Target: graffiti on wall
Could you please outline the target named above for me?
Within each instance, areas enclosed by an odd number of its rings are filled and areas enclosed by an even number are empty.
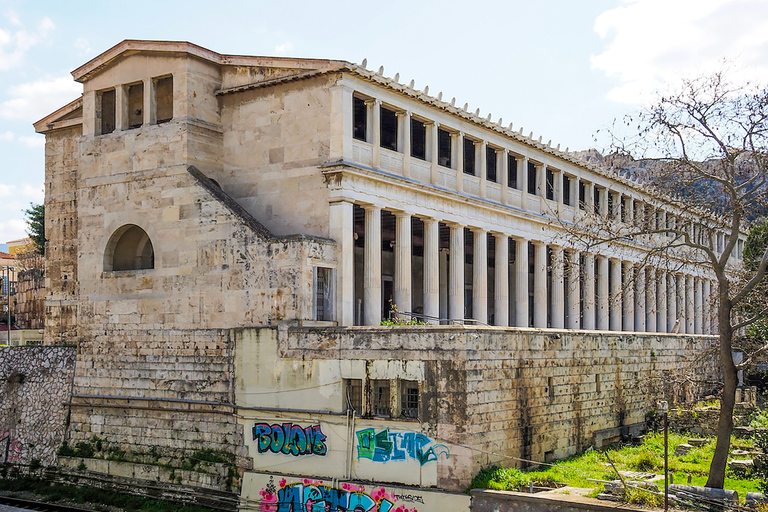
[[[19,441],[11,435],[9,431],[4,431],[0,437],[0,452],[3,456],[2,462],[9,463],[20,462],[22,447]]]
[[[326,437],[322,431],[320,425],[313,425],[305,427],[291,423],[274,424],[260,423],[255,423],[253,427],[253,441],[257,442],[258,453],[269,452],[296,456],[309,455],[315,455],[326,456],[327,448],[325,443]]]
[[[317,512],[335,511],[364,512],[418,512],[416,508],[411,509],[402,504],[398,505],[399,495],[387,493],[383,487],[374,487],[369,493],[364,486],[342,483],[338,486],[325,485],[322,480],[315,480],[305,479],[300,482],[287,483],[286,479],[281,479],[276,486],[271,476],[267,486],[261,490],[260,512],[298,512],[302,511]],[[416,501],[423,503],[423,498],[418,495]]]
[[[422,433],[414,432],[391,432],[387,429],[376,432],[372,427],[357,432],[358,446],[358,459],[369,459],[375,462],[404,461],[408,458],[417,460],[422,466],[428,462],[437,461],[440,455],[444,455],[447,460],[450,456],[450,452],[447,446],[435,443]]]

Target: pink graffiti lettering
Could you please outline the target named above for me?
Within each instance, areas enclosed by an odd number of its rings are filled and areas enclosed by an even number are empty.
[[[404,505],[394,506],[398,498],[393,494],[387,493],[385,489],[381,487],[375,489],[369,494],[364,491],[364,487],[350,484],[341,484],[341,488],[323,485],[322,481],[312,480],[307,480],[303,482],[286,483],[284,479],[280,481],[280,488],[277,490],[271,477],[269,483],[260,493],[262,497],[260,508],[260,512],[291,512],[316,511],[329,512],[345,511],[352,512],[418,512],[416,508],[410,509]]]

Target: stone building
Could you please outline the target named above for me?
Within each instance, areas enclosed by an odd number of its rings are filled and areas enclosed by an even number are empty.
[[[566,227],[593,212],[626,224],[644,219],[661,227],[684,218],[632,181],[606,174],[583,160],[436,96],[345,61],[222,55],[189,43],[125,40],[72,72],[83,86],[83,96],[34,124],[46,137],[46,343],[77,342],[78,354],[68,441],[72,444],[100,438],[146,464],[148,451],[181,460],[207,449],[223,453],[239,471],[243,500],[301,500],[297,486],[273,483],[279,474],[419,486],[429,502],[428,487],[462,491],[483,464],[549,460],[616,439],[639,427],[665,373],[685,366],[714,329],[709,306],[712,277],[677,260],[643,267],[644,244],[627,240],[591,253],[569,243]],[[425,319],[424,326],[380,326],[392,306]],[[233,482],[185,472],[183,483],[222,489]],[[110,473],[96,458],[88,468]],[[440,509],[423,501],[418,510]]]

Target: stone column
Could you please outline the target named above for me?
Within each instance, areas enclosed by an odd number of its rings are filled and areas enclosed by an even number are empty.
[[[685,289],[685,274],[677,274],[676,278],[677,314],[677,320],[679,320],[678,333],[687,333],[687,322],[686,317],[687,311]]]
[[[657,287],[658,291],[657,298],[657,332],[667,332],[667,313],[668,309],[667,304],[666,271],[662,269],[657,269]]]
[[[402,148],[401,150],[403,154],[403,177],[410,177],[411,147],[411,111],[397,112],[398,122],[400,126],[398,133],[401,134],[402,141],[398,143],[398,148]]]
[[[621,271],[621,261],[613,257],[610,261],[610,272],[611,276],[610,285],[609,312],[610,310],[609,326],[612,331],[622,331],[621,319],[622,309],[622,294]]]
[[[560,329],[564,328],[565,315],[564,292],[564,252],[562,247],[558,246],[552,246],[551,250],[552,266],[552,290],[551,294],[552,300],[551,327]]]
[[[568,329],[580,329],[580,302],[581,300],[579,252],[575,250],[569,250],[568,283],[568,289],[566,297],[569,316],[568,321]]]
[[[155,82],[150,78],[148,78],[143,80],[143,105],[142,118],[143,125],[151,125],[156,124],[156,95]]]
[[[473,272],[473,316],[475,320],[487,324],[488,322],[488,287],[487,278],[488,274],[487,257],[487,231],[478,228],[472,230],[474,235]]]
[[[685,292],[686,300],[685,298],[686,312],[686,333],[691,334],[695,333],[695,315],[694,282],[693,276],[687,275],[685,279]]]
[[[364,325],[379,325],[381,321],[382,307],[381,266],[381,207],[370,205],[365,207],[365,235],[364,258],[364,278],[363,282],[364,290]]]
[[[598,314],[597,315],[597,329],[602,330],[608,330],[610,317],[609,308],[609,263],[607,258],[603,256],[596,256],[597,260],[598,270],[597,299]]]
[[[330,230],[330,236],[337,242],[336,255],[337,262],[336,277],[336,307],[335,317],[338,324],[342,326],[349,326],[354,325],[355,321],[354,313],[355,309],[354,298],[354,228],[353,203],[344,201],[330,203],[330,214],[329,218]]]
[[[450,224],[450,272],[449,295],[449,318],[454,321],[460,321],[457,323],[463,323],[464,317],[464,225]]]
[[[657,293],[655,269],[651,267],[646,267],[646,332],[655,332],[657,325]]]
[[[534,243],[534,327],[543,328],[547,328],[547,276],[546,253],[546,245],[538,241]]]
[[[394,287],[393,299],[396,306],[399,311],[408,312],[412,312],[412,273],[411,269],[412,253],[411,216],[403,212],[396,212],[395,262]]]
[[[115,89],[115,131],[119,131],[128,129],[129,125],[128,96],[127,98],[127,86],[117,86]]]
[[[523,210],[528,210],[528,157],[520,155],[522,156],[517,159],[518,165],[518,184],[520,188],[521,196],[521,206]]]
[[[623,307],[623,331],[631,332],[635,330],[635,297],[634,268],[634,264],[630,262],[623,262],[622,264],[624,268],[624,279],[622,284],[624,296]]]
[[[428,133],[429,141],[428,149],[431,149],[430,155],[431,169],[431,184],[438,184],[439,174],[439,165],[438,161],[439,149],[438,134],[440,123],[435,122],[428,126],[429,134]]]
[[[583,271],[584,279],[584,297],[582,327],[586,330],[595,330],[595,312],[596,308],[595,297],[595,283],[594,260],[595,256],[588,252],[585,256],[585,262]]]
[[[646,332],[646,301],[645,268],[638,266],[635,270],[635,274],[636,278],[635,283],[635,331],[640,332]]]
[[[529,291],[528,286],[529,280],[528,257],[528,240],[517,237],[516,242],[515,267],[515,306],[516,304],[515,314],[517,327],[529,327],[529,313],[528,309],[529,303]]]
[[[439,250],[439,303],[440,319],[449,319],[449,287],[450,283],[449,272],[449,254],[450,252],[448,248],[443,248]]]
[[[484,140],[479,143],[479,149],[475,147],[475,159],[478,172],[477,174],[480,179],[480,197],[486,197],[487,171],[487,157],[486,153],[487,147],[487,142]],[[478,161],[478,150],[480,155],[479,162]],[[497,167],[497,173],[498,171],[498,165]]]
[[[667,275],[667,284],[668,306],[667,332],[672,333],[677,319],[677,303],[676,282],[674,273],[670,272]]]
[[[694,281],[694,334],[702,334],[703,316],[703,298],[702,296],[703,292],[702,279],[697,277]]]
[[[380,145],[381,127],[380,118],[381,100],[375,99],[372,106],[372,117],[371,115],[372,123],[372,149],[371,166],[374,168],[380,168]]]
[[[456,187],[457,192],[463,192],[463,177],[464,173],[463,146],[464,132],[460,132],[458,133],[451,133],[452,155],[452,159],[454,164],[454,168],[457,172],[456,177]]]
[[[710,309],[712,293],[711,292],[711,281],[708,279],[704,279],[703,284],[703,334],[712,334],[711,307]]]
[[[508,204],[509,171],[508,167],[509,159],[508,160],[509,152],[506,148],[504,150],[500,152],[500,165],[497,165],[498,172],[502,173],[501,174],[501,179],[500,181],[502,190],[501,194],[502,200],[502,204]]]
[[[494,276],[495,280],[494,293],[494,311],[495,325],[502,326],[509,326],[509,241],[507,235],[500,233],[493,233],[495,240],[495,261]]]
[[[423,273],[424,283],[424,315],[436,318],[440,316],[440,277],[439,272],[440,268],[439,259],[439,221],[429,218],[423,218],[424,228],[424,269]],[[437,320],[430,320],[430,323],[437,323]]]

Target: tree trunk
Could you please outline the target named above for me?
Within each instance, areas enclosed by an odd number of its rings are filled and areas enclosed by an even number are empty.
[[[730,445],[730,439],[733,429],[733,413],[735,402],[735,394],[738,382],[737,374],[732,355],[732,341],[731,314],[729,304],[721,298],[719,312],[720,333],[719,338],[719,347],[720,365],[724,380],[717,431],[717,441],[706,486],[722,489],[724,485],[725,474]]]

